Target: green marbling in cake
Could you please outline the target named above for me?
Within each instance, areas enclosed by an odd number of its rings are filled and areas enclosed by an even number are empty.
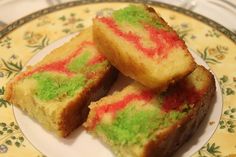
[[[107,123],[102,121],[96,127],[96,131],[100,134],[104,134],[109,141],[115,145],[127,145],[137,144],[142,145],[146,141],[151,138],[153,138],[154,132],[159,129],[167,127],[174,122],[182,117],[187,113],[183,112],[172,111],[168,113],[162,113],[159,108],[152,105],[142,106],[142,104],[132,104],[132,101],[127,107],[116,113],[114,119],[111,123]]]
[[[112,14],[116,22],[120,23],[120,24],[124,23],[128,23],[135,26],[142,26],[146,24],[149,24],[158,28],[160,28],[164,26],[157,20],[150,16],[150,13],[143,7],[138,6],[134,5],[131,5],[127,7],[113,12],[113,14]]]
[[[32,78],[36,80],[37,80],[37,87],[35,93],[35,94],[39,99],[44,100],[50,100],[67,96],[75,96],[73,95],[77,92],[76,91],[84,87],[86,83],[86,78],[82,75],[77,75],[74,77],[69,78],[60,74],[52,74],[45,72],[43,73],[38,73],[33,75]]]

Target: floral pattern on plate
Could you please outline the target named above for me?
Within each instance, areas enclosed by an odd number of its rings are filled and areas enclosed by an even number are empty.
[[[13,112],[11,104],[3,98],[5,90],[4,86],[10,79],[19,73],[30,59],[44,48],[59,39],[69,34],[80,31],[84,28],[90,26],[92,23],[91,19],[97,15],[111,14],[112,10],[126,6],[128,3],[91,3],[84,1],[78,2],[71,2],[43,10],[17,21],[0,32],[0,156],[22,156],[45,157],[40,151],[32,145],[28,139],[26,139],[16,122]],[[235,48],[236,50],[236,36],[231,33],[226,29],[203,17],[183,9],[156,2],[149,2],[166,21],[179,33],[180,37],[184,39],[189,47],[199,54],[199,56],[203,58],[217,77],[222,89],[224,105],[222,115],[217,129],[209,141],[197,152],[192,156],[197,157],[235,157],[236,155],[236,75],[235,71],[236,57]],[[213,120],[210,125],[215,123]]]

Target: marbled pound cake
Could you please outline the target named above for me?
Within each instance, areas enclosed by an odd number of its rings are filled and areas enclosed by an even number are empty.
[[[185,142],[189,139],[196,130],[206,114],[215,93],[215,83],[213,75],[202,66],[198,66],[192,73],[182,80],[171,86],[164,92],[158,95],[149,89],[137,83],[131,84],[120,92],[117,92],[112,95],[103,98],[96,102],[92,102],[90,106],[90,112],[87,120],[84,125],[89,132],[98,137],[105,143],[110,146],[115,154],[119,157],[169,157]]]
[[[127,7],[113,12],[111,16],[101,17],[96,17],[93,21],[93,36],[98,48],[116,68],[120,70],[124,74],[130,77],[144,85],[150,88],[160,89],[160,90],[165,88],[170,84],[192,72],[195,67],[195,63],[184,42],[171,27],[170,28],[164,20],[156,14],[155,10],[143,5],[131,5]]]
[[[84,122],[88,113],[88,105],[91,100],[96,100],[105,95],[112,83],[115,79],[117,71],[109,63],[103,55],[97,51],[92,40],[92,29],[90,28],[81,33],[70,41],[62,46],[56,49],[48,55],[40,62],[36,65],[27,69],[9,82],[6,89],[6,99],[28,113],[32,117],[36,119],[42,126],[54,132],[60,136],[66,137],[68,135],[76,128]]]

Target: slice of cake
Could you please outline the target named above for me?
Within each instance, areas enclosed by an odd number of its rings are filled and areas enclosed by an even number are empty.
[[[164,92],[158,95],[145,87],[137,83],[131,84],[120,92],[117,92],[112,95],[103,98],[96,102],[92,102],[89,108],[91,109],[87,120],[84,125],[89,132],[98,137],[112,148],[113,152],[119,157],[170,157],[183,143],[187,141],[196,130],[206,114],[210,105],[215,92],[215,84],[213,75],[203,67],[199,66],[192,73],[182,80],[171,86]]]
[[[97,51],[92,40],[92,29],[90,28],[81,33],[70,41],[62,46],[54,50],[35,66],[29,68],[10,81],[7,85],[5,98],[9,101],[23,110],[27,112],[27,114],[34,118],[44,127],[54,132],[60,136],[66,137],[68,135],[76,128],[84,122],[88,113],[88,105],[92,100],[96,100],[105,95],[114,80],[115,80],[117,71],[109,63],[103,55]]]
[[[120,70],[124,74],[134,79],[147,87],[158,89],[164,89],[171,83],[185,76],[194,70],[195,66],[195,63],[183,40],[179,38],[176,32],[170,27],[167,24],[163,19],[156,14],[155,10],[143,5],[131,5],[127,7],[113,12],[111,16],[103,17],[96,17],[93,21],[93,36],[98,48],[116,68]]]

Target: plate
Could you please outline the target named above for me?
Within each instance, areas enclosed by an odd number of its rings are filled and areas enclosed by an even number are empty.
[[[20,128],[24,135],[32,144],[35,147],[48,156],[62,157],[66,154],[71,157],[75,157],[79,156],[84,157],[90,156],[103,157],[114,157],[111,151],[97,139],[94,138],[85,131],[82,127],[78,129],[74,132],[67,138],[57,138],[54,134],[47,131],[39,125],[39,124],[24,113],[17,107],[13,107],[13,111],[17,122]],[[176,156],[189,157],[195,152],[199,150],[210,138],[216,129],[218,121],[219,122],[222,109],[222,95],[219,83],[218,82],[215,76],[216,86],[216,95],[207,116],[204,120],[196,133],[193,138],[192,138],[177,152]],[[54,49],[60,46],[78,33],[76,33],[58,40],[46,47],[41,51],[31,58],[31,60],[25,65],[33,65],[37,63]],[[110,93],[121,89],[128,85],[132,80],[122,75],[120,75],[118,79],[113,86],[110,91]],[[203,59],[196,55],[196,52],[190,49],[195,60],[199,64],[204,66],[208,69],[210,69]],[[212,125],[208,125],[213,119],[216,123]],[[97,151],[92,151],[88,148],[97,148]]]
[[[3,99],[4,89],[5,84],[13,77],[19,73],[26,65],[36,63],[41,57],[49,52],[56,47],[62,44],[72,36],[76,32],[80,31],[91,24],[91,20],[94,16],[108,14],[113,10],[127,6],[128,2],[114,2],[92,3],[94,1],[80,1],[66,3],[39,11],[15,22],[0,32],[0,134],[0,156],[31,156],[35,157],[52,156],[93,156],[112,157],[113,155],[106,147],[97,140],[88,135],[82,128],[77,129],[73,134],[66,139],[60,139],[41,128],[40,125]],[[236,118],[236,98],[235,94],[236,88],[236,78],[235,69],[236,55],[234,52],[236,48],[236,36],[225,28],[214,22],[204,17],[186,10],[173,6],[156,2],[147,2],[156,9],[159,13],[179,34],[184,39],[197,62],[211,69],[215,76],[217,84],[217,94],[214,107],[210,109],[209,113],[196,134],[190,141],[183,146],[176,156],[194,156],[198,157],[209,156],[231,156],[236,155],[236,138],[235,134]],[[220,107],[223,101],[223,108]],[[120,78],[121,82],[125,78]]]

